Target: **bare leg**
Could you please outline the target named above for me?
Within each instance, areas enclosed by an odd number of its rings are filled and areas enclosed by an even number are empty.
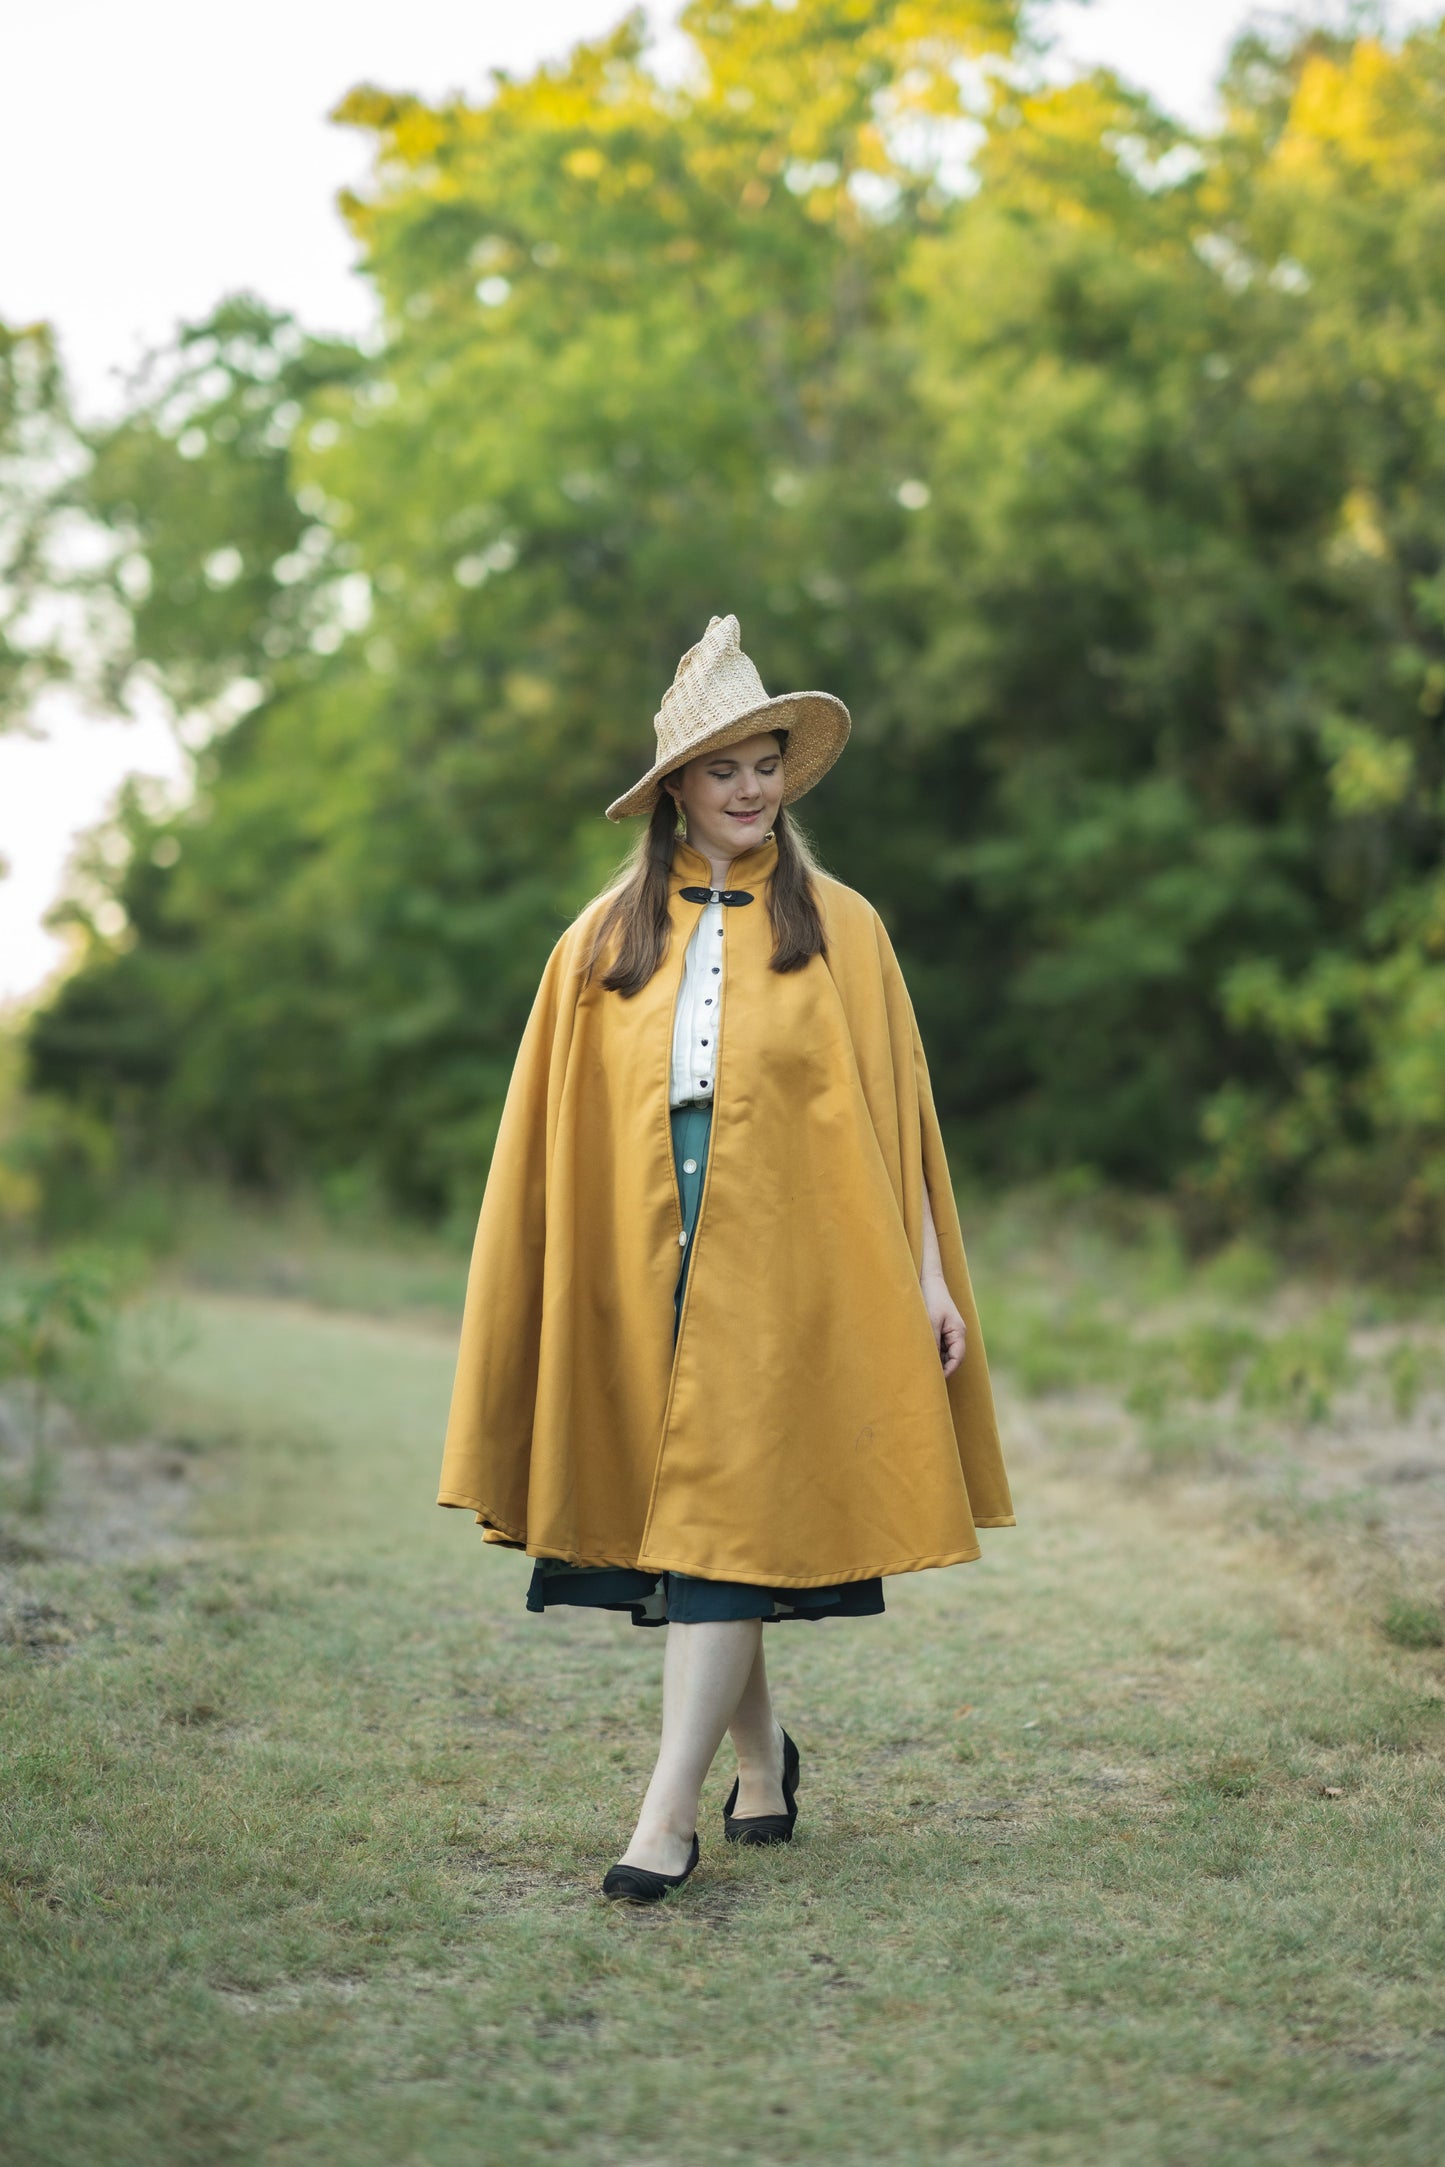
[[[786,1810],[781,1781],[784,1755],[783,1735],[772,1708],[765,1664],[764,1643],[760,1636],[755,1662],[729,1727],[739,1766],[739,1793],[733,1812],[740,1817],[780,1814]]]
[[[621,1862],[657,1872],[678,1873],[685,1867],[696,1825],[701,1787],[751,1677],[761,1648],[761,1619],[667,1625],[663,1683],[663,1719],[660,1751],[635,1831]]]

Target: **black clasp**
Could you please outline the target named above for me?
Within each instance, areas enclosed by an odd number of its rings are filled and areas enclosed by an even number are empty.
[[[746,905],[755,899],[752,891],[706,888],[699,886],[687,886],[678,891],[683,899],[703,903],[716,901],[731,906]]]

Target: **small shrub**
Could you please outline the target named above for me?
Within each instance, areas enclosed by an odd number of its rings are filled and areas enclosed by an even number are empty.
[[[1445,1365],[1439,1352],[1414,1340],[1402,1339],[1390,1348],[1381,1364],[1395,1417],[1403,1421],[1412,1417],[1423,1393],[1440,1382]]]
[[[1022,1392],[1033,1397],[1099,1383],[1114,1383],[1128,1376],[1137,1352],[1127,1332],[1088,1303],[1074,1300],[1056,1309],[1021,1311],[997,1304],[990,1345],[1002,1366],[1006,1367]]]
[[[1211,1292],[1228,1300],[1251,1301],[1272,1291],[1280,1278],[1280,1264],[1269,1251],[1251,1239],[1241,1236],[1216,1253],[1201,1270],[1200,1283]]]
[[[1182,1336],[1179,1345],[1179,1359],[1192,1394],[1208,1402],[1223,1396],[1245,1359],[1256,1359],[1264,1343],[1258,1334],[1246,1328],[1224,1324],[1205,1323],[1194,1327]]]
[[[1355,1365],[1348,1346],[1348,1318],[1338,1306],[1260,1343],[1242,1378],[1241,1399],[1243,1406],[1298,1422],[1312,1423],[1324,1420],[1331,1411],[1337,1391],[1353,1377]]]
[[[1125,1408],[1148,1424],[1159,1424],[1167,1418],[1178,1397],[1179,1381],[1170,1362],[1151,1357],[1151,1350],[1141,1347],[1140,1352],[1141,1371],[1124,1395]]]
[[[17,1381],[29,1399],[30,1456],[20,1507],[31,1513],[42,1513],[54,1486],[55,1470],[50,1451],[49,1418],[69,1379],[77,1379],[112,1352],[125,1271],[120,1261],[98,1253],[55,1259],[16,1275],[0,1291],[0,1379]]]

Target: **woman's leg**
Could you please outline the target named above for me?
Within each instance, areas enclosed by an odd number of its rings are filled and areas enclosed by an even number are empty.
[[[762,1630],[760,1618],[687,1624],[668,1623],[664,1656],[662,1736],[660,1750],[635,1831],[621,1862],[663,1873],[679,1873],[685,1868],[697,1819],[701,1787],[724,1736],[760,1662]]]
[[[784,1760],[783,1734],[772,1708],[766,1671],[763,1639],[761,1635],[753,1667],[728,1729],[738,1757],[739,1789],[733,1812],[739,1817],[781,1814],[787,1809],[781,1785]]]

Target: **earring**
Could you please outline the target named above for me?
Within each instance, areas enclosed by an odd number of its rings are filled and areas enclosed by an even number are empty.
[[[687,827],[685,810],[679,802],[677,806],[677,815],[675,823],[675,833],[678,838],[686,839],[687,833]]]

